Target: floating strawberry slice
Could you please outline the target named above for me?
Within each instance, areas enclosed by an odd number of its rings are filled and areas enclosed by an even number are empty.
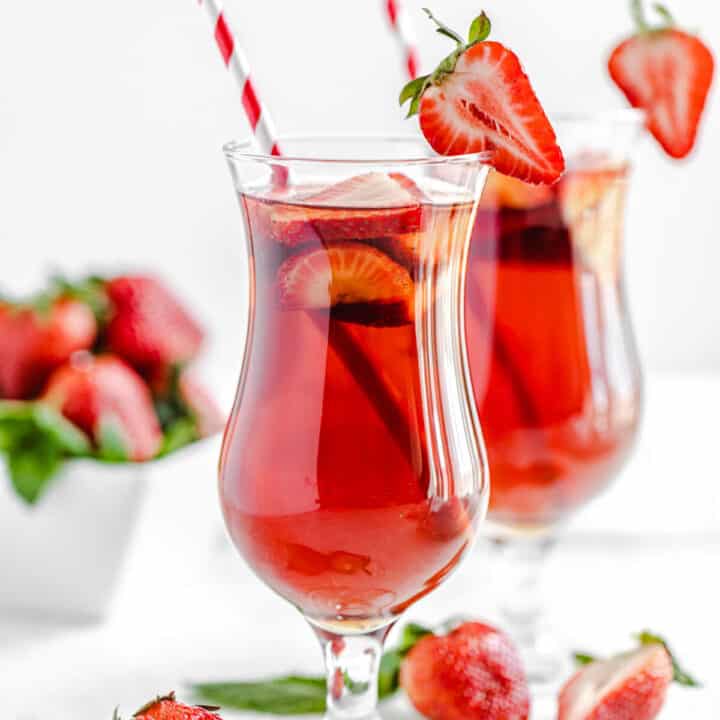
[[[677,29],[670,13],[661,5],[655,6],[662,19],[660,26],[649,26],[645,19],[640,0],[632,3],[638,32],[618,45],[611,55],[608,66],[611,77],[625,95],[632,106],[646,111],[648,128],[669,156],[680,159],[685,157],[692,151],[714,72],[714,61],[711,52],[697,37]]]
[[[302,198],[302,206],[283,205],[272,209],[269,220],[270,232],[275,240],[290,247],[311,243],[373,238],[398,233],[419,230],[422,212],[419,196],[420,190],[414,182],[402,175],[389,176],[378,171],[353,177],[316,193]]]
[[[411,303],[413,283],[407,270],[373,247],[359,243],[348,242],[330,245],[326,248],[308,250],[287,259],[278,270],[278,290],[281,305],[289,309],[319,309],[332,307],[334,317],[367,325],[400,325],[411,321]]]
[[[458,44],[456,50],[443,60],[434,73],[416,79],[407,84],[399,96],[401,104],[412,99],[408,117],[419,112],[422,132],[432,147],[444,156],[485,151],[493,152],[489,163],[503,173],[534,184],[551,184],[559,178],[564,169],[564,159],[552,127],[529,82],[516,55],[500,43],[485,41],[490,32],[490,21],[484,13],[472,23],[468,41],[435,19],[430,12],[425,11],[438,26],[438,32],[451,38]]]
[[[399,184],[405,189],[418,201],[422,203],[428,201],[428,196],[423,191],[417,183],[407,176],[401,173],[390,173],[389,177]]]

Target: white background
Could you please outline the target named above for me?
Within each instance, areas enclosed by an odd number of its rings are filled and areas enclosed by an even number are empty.
[[[192,301],[215,334],[212,357],[233,375],[239,363],[244,329],[246,285],[241,223],[220,149],[222,142],[248,132],[237,95],[218,58],[206,19],[195,0],[126,0],[118,2],[36,0],[0,3],[0,244],[0,289],[22,291],[37,283],[49,268],[73,271],[124,266],[161,271]],[[717,170],[720,153],[720,112],[715,91],[711,99],[698,149],[687,163],[669,162],[649,139],[641,143],[630,209],[627,258],[631,302],[645,363],[650,369],[706,371],[720,370],[720,304]],[[251,58],[259,88],[283,132],[414,130],[397,108],[396,95],[404,79],[396,46],[388,32],[380,0],[227,0],[227,10]],[[626,0],[592,3],[573,0],[434,0],[436,13],[461,30],[482,6],[495,21],[494,37],[518,51],[547,109],[570,110],[621,107],[624,101],[607,78],[604,64],[611,45],[630,28]],[[719,50],[720,5],[704,0],[684,0],[673,3],[685,26],[700,30]],[[420,15],[420,1],[408,0],[426,67],[450,48]]]
[[[212,332],[210,360],[226,405],[242,352],[247,287],[240,217],[220,148],[225,140],[248,133],[237,95],[218,58],[206,19],[194,0],[99,0],[4,2],[0,12],[0,291],[28,291],[53,267],[72,272],[125,266],[162,272],[193,304]],[[649,139],[640,144],[629,217],[627,266],[632,307],[646,368],[680,373],[649,385],[648,410],[638,453],[612,492],[576,516],[569,539],[550,566],[551,606],[566,635],[586,647],[608,652],[622,647],[629,633],[647,624],[669,635],[690,667],[716,692],[717,583],[711,569],[718,555],[718,495],[715,421],[720,385],[703,374],[720,370],[720,241],[717,216],[720,110],[714,90],[696,154],[684,164],[669,162]],[[186,678],[243,677],[288,670],[314,671],[320,662],[309,635],[290,608],[254,579],[221,540],[217,501],[211,489],[217,448],[212,444],[191,464],[182,459],[153,471],[150,494],[110,624],[81,631],[13,628],[17,641],[0,626],[0,691],[12,720],[107,718],[116,701],[128,710],[159,689],[179,687]],[[404,78],[396,46],[388,32],[380,0],[227,0],[228,11],[252,59],[258,86],[284,132],[410,132],[395,101]],[[607,79],[604,65],[610,46],[630,28],[625,0],[427,0],[447,23],[462,29],[483,5],[495,23],[494,37],[519,52],[540,97],[549,110],[622,108],[623,100]],[[454,609],[487,608],[492,583],[483,582],[479,562],[412,612],[437,620]],[[720,5],[704,0],[674,0],[685,25],[699,30],[720,52]],[[406,0],[415,22],[426,68],[449,47],[420,16],[420,0]],[[677,694],[662,718],[714,719],[718,713],[686,706],[707,697]],[[268,641],[270,618],[276,634]]]

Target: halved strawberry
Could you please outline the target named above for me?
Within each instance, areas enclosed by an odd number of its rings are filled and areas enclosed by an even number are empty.
[[[607,718],[642,720],[651,720],[657,716],[664,703],[667,690],[673,678],[673,668],[671,658],[662,643],[642,647],[634,651],[603,661],[593,662],[580,670],[567,682],[560,692],[558,706],[558,720],[600,720]]]
[[[312,309],[333,308],[333,313],[337,318],[368,325],[398,325],[410,322],[412,315],[411,301],[414,285],[407,270],[373,247],[359,243],[334,243],[325,248],[309,250],[289,258],[279,267],[277,284],[280,304],[289,309]]]
[[[558,720],[654,720],[663,706],[668,686],[673,682],[685,687],[699,687],[697,680],[682,668],[662,637],[646,630],[635,636],[640,645],[638,649],[601,661],[585,654],[576,654],[576,659],[585,666],[572,677],[561,690],[558,699]]]
[[[662,18],[662,25],[650,27],[644,18],[641,2],[634,2],[634,13],[638,32],[618,45],[611,55],[608,66],[611,77],[625,95],[632,106],[646,110],[648,128],[666,152],[673,158],[684,158],[690,153],[695,143],[697,132],[714,73],[714,60],[711,52],[699,38],[677,29],[670,13],[662,6],[655,5]]]
[[[490,32],[490,21],[484,13],[472,23],[468,42],[427,13],[439,27],[438,32],[454,39],[457,44],[456,50],[443,60],[434,73],[415,79],[405,86],[400,96],[401,104],[412,99],[408,117],[419,111],[421,129],[431,146],[443,156],[488,151],[492,153],[489,163],[501,172],[534,184],[551,184],[559,178],[564,169],[564,159],[552,127],[529,82],[516,55],[500,43],[485,41]]]
[[[290,247],[311,243],[373,238],[399,233],[416,231],[420,227],[422,210],[417,193],[421,192],[413,182],[404,176],[390,176],[378,171],[353,177],[318,192],[302,198],[302,205],[277,205],[270,208],[268,221],[272,237],[279,242]]]

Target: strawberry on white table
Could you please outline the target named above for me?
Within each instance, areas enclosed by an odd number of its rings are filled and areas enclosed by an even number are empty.
[[[680,668],[665,642],[658,636],[646,632],[639,634],[640,647],[632,651],[617,655],[607,660],[595,660],[588,656],[578,656],[586,665],[573,675],[561,690],[558,699],[558,720],[652,720],[658,716],[665,702],[668,688],[673,681],[689,687],[695,687],[699,684]]]

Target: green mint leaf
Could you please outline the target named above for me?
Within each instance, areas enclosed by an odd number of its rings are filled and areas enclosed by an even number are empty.
[[[405,656],[419,640],[428,635],[434,634],[431,629],[417,624],[411,623],[406,625],[401,636],[401,641],[398,650]]]
[[[62,456],[60,448],[49,436],[26,436],[26,441],[18,445],[7,453],[8,467],[12,485],[20,497],[30,504],[35,504],[39,499],[59,469],[62,463]]]
[[[111,308],[109,299],[105,290],[106,281],[103,277],[92,275],[77,282],[73,282],[61,275],[54,275],[51,279],[51,287],[55,297],[70,297],[88,305],[95,316],[99,327],[103,328],[109,318]]]
[[[425,75],[416,78],[405,85],[402,90],[399,97],[399,103],[401,107],[403,105],[409,100],[416,97],[424,91],[426,83],[429,79],[429,75]]]
[[[198,440],[199,436],[196,424],[193,419],[187,417],[178,419],[164,429],[163,438],[163,442],[158,456],[165,456],[177,450]]]
[[[423,10],[428,16],[437,26],[436,32],[450,38],[460,46],[464,45],[464,40],[461,35],[451,29],[443,23],[436,19],[432,12],[427,8],[423,8]]]
[[[34,415],[33,402],[3,400],[5,401],[0,401],[0,422],[13,422],[32,421]]]
[[[470,45],[476,44],[485,40],[489,37],[491,30],[491,23],[485,12],[482,12],[480,16],[476,17],[471,24],[468,37]]]
[[[398,646],[384,653],[380,663],[378,688],[380,699],[388,697],[395,693],[399,687],[399,674],[402,661],[419,640],[428,635],[433,634],[432,630],[421,625],[410,623],[403,629]]]
[[[192,686],[193,691],[200,700],[214,703],[232,709],[286,715],[321,713],[326,710],[326,682],[324,678],[301,676],[286,676],[265,681],[249,682],[229,682],[196,684]],[[416,624],[409,624],[403,629],[398,646],[385,652],[381,660],[379,671],[379,698],[384,699],[392,695],[398,690],[400,669],[403,659],[420,639],[433,632],[429,629]],[[367,683],[354,681],[346,673],[344,679],[346,686],[358,692],[367,689]]]
[[[597,661],[597,658],[589,654],[578,652],[576,652],[572,655],[577,666],[584,666]]]
[[[367,691],[369,687],[369,683],[366,681],[355,681],[346,670],[343,674],[343,681],[344,685],[351,693],[355,694],[359,694]]]
[[[675,657],[668,644],[663,637],[646,630],[635,636],[641,645],[659,644],[663,646],[670,656],[672,662],[674,673],[674,681],[683,686],[696,688],[702,686],[694,677],[682,669]]]
[[[114,416],[109,416],[102,419],[100,423],[97,446],[98,456],[102,459],[109,462],[124,462],[128,460],[128,453],[125,439],[120,429],[120,424]]]
[[[216,703],[226,708],[282,715],[292,715],[322,713],[326,710],[326,684],[324,678],[299,676],[287,676],[263,682],[234,682],[198,684],[193,686],[193,691],[201,700]]]
[[[50,436],[65,453],[72,456],[84,456],[90,453],[91,449],[90,441],[84,433],[55,409],[46,404],[39,402],[33,404],[33,418],[39,430]]]
[[[2,401],[0,405],[0,449],[6,454],[12,483],[18,494],[29,503],[36,503],[59,468],[65,456],[85,456],[90,450],[90,443],[84,434],[55,410],[46,404],[38,402]]]
[[[404,655],[397,650],[391,650],[383,654],[379,668],[378,689],[379,699],[384,699],[394,694],[399,688],[399,675],[402,662]]]
[[[657,13],[663,19],[664,23],[664,27],[663,29],[675,26],[675,20],[673,16],[666,6],[660,3],[656,3],[652,6]]]

